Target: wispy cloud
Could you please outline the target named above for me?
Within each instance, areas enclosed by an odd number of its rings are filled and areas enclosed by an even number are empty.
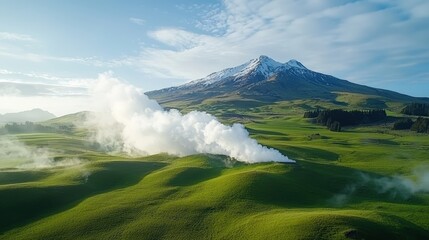
[[[14,104],[0,104],[0,113],[23,111],[35,108],[41,108],[49,111],[59,116],[70,113],[86,110],[91,110],[88,104],[89,100],[88,95],[88,90],[95,82],[96,78],[74,77],[67,77],[38,72],[25,72],[13,71],[6,69],[0,69],[0,102],[9,103]]]
[[[87,86],[88,86],[88,81],[90,81],[94,79],[86,78],[80,78],[62,77],[56,76],[46,73],[32,73],[34,72],[28,73],[12,71],[5,69],[0,69],[0,77],[1,75],[14,76],[27,77],[33,79],[40,79],[58,82],[63,83],[74,82],[78,82],[78,81],[82,82],[82,85]]]
[[[29,35],[23,34],[14,33],[8,32],[0,32],[0,40],[20,41],[35,41],[35,39]]]
[[[1,51],[0,49],[0,56],[8,57],[9,58],[27,61],[36,62],[51,61],[70,62],[83,63],[90,62],[94,60],[93,58],[86,58],[70,57],[66,57],[52,56],[34,53],[22,51],[13,51],[15,52],[5,50]]]
[[[5,69],[0,69],[0,102],[11,103],[14,104],[2,104],[0,107],[0,113],[14,112],[27,110],[35,108],[41,108],[54,113],[60,116],[65,114],[84,110],[88,110],[88,88],[93,85],[95,79],[89,78],[67,77],[57,76],[45,73],[36,73],[32,72],[28,73],[12,71]]]
[[[429,48],[427,44],[429,37],[428,19],[429,4],[424,1],[405,1],[401,0],[391,1],[348,1],[342,0],[325,2],[272,0],[263,2],[255,0],[225,0],[222,5],[211,7],[206,11],[205,19],[201,19],[195,24],[206,33],[175,28],[163,28],[150,32],[148,36],[168,46],[164,47],[144,47],[136,62],[145,72],[190,80],[202,77],[214,71],[239,64],[258,55],[265,54],[281,61],[286,61],[292,58],[299,59],[309,68],[359,82],[366,83],[381,79],[398,80],[414,79],[428,70]]]
[[[45,62],[58,62],[69,63],[80,64],[97,67],[105,67],[112,68],[126,66],[135,66],[138,62],[138,58],[131,56],[127,56],[122,58],[114,59],[102,59],[98,57],[78,57],[58,56],[41,54],[20,50],[11,51],[7,49],[0,49],[0,56],[3,56],[12,59],[38,63]]]
[[[129,20],[130,21],[135,24],[140,25],[144,25],[146,21],[143,19],[134,17],[130,17]]]
[[[188,13],[196,13],[197,17],[194,21],[195,26],[200,29],[209,33],[218,35],[220,34],[224,34],[224,30],[226,29],[227,25],[228,16],[225,10],[223,9],[222,4],[216,3],[204,3],[202,4],[180,5],[176,5],[176,8],[180,10],[180,11],[184,11]]]
[[[54,84],[60,86],[73,87],[77,87],[88,88],[92,83],[96,79],[90,78],[85,78],[69,77],[57,76],[46,73],[38,73],[32,72],[28,73],[6,70],[8,69],[0,69],[0,82],[7,82],[26,83],[43,84],[47,83]],[[1,79],[2,75],[7,79]]]
[[[47,111],[51,112],[57,116],[61,116],[67,114],[83,111],[93,110],[87,105],[90,101],[89,97],[83,96],[18,96],[4,96],[0,95],[0,102],[9,103],[14,103],[12,104],[0,104],[0,113],[6,113],[24,111],[36,108],[40,108]]]
[[[56,84],[51,84],[32,82],[28,82],[16,80],[10,81],[0,79],[0,96],[8,97],[9,96],[36,97],[34,96],[56,96],[60,97],[73,96],[83,96],[87,95],[87,88],[78,86],[72,86]]]

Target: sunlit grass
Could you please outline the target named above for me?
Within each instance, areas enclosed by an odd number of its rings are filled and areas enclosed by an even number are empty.
[[[348,127],[342,132],[332,132],[303,118],[302,113],[317,106],[332,107],[335,103],[314,100],[283,102],[272,105],[247,102],[245,107],[234,110],[227,103],[215,111],[223,121],[222,114],[233,112],[247,115],[251,120],[242,119],[253,138],[266,146],[276,148],[292,159],[297,160],[297,164],[263,163],[249,165],[233,161],[225,156],[201,155],[179,157],[163,154],[135,158],[119,154],[106,154],[97,149],[82,132],[65,134],[40,133],[15,135],[17,139],[32,147],[49,148],[56,156],[81,158],[83,162],[77,166],[42,169],[0,171],[0,238],[8,239],[145,239],[344,239],[346,235],[361,239],[429,239],[429,197],[427,193],[421,193],[405,198],[380,193],[373,185],[361,185],[363,173],[374,178],[398,175],[412,177],[413,171],[428,165],[429,136],[406,131],[394,131],[387,125]],[[366,101],[363,96],[341,96],[338,101],[348,102],[351,108]],[[345,198],[340,202],[336,202],[335,197],[342,193]],[[212,102],[202,102],[208,107]],[[348,190],[355,185],[355,191]]]

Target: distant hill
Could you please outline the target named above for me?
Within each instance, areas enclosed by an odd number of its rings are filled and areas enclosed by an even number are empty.
[[[90,112],[86,111],[81,111],[83,112],[79,112],[71,114],[64,115],[59,117],[48,120],[43,123],[45,124],[64,125],[81,125],[87,118]]]
[[[412,102],[429,102],[429,98],[419,98],[410,96],[387,90],[375,88],[357,84],[328,75],[310,70],[301,63],[296,60],[291,60],[285,63],[280,63],[266,56],[261,56],[245,63],[239,66],[222,70],[211,74],[204,78],[192,81],[180,86],[167,88],[146,93],[149,97],[157,100],[162,104],[170,105],[168,103],[179,101],[185,101],[191,103],[200,103],[205,100],[210,98],[219,99],[238,99],[253,100],[265,102],[273,102],[285,100],[314,99],[334,100],[341,94],[347,93],[368,95],[379,101]]]
[[[20,123],[28,121],[33,122],[38,122],[45,121],[57,117],[53,114],[47,111],[40,109],[36,108],[31,110],[13,113],[0,114],[0,123],[2,124],[9,123],[13,122]]]

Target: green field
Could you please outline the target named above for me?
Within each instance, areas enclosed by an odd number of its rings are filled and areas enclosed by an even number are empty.
[[[183,110],[202,109],[215,114],[226,123],[238,121],[244,123],[253,138],[264,145],[275,148],[298,162],[294,164],[269,163],[247,164],[237,162],[224,156],[210,155],[197,155],[180,157],[163,154],[136,158],[102,152],[87,139],[85,131],[80,128],[71,133],[39,133],[17,134],[12,136],[30,147],[43,147],[50,150],[57,161],[73,157],[81,160],[79,165],[36,169],[12,169],[10,163],[0,163],[0,239],[429,239],[429,194],[422,191],[409,191],[400,185],[384,189],[384,185],[400,179],[420,181],[416,171],[428,169],[429,135],[391,130],[391,122],[345,128],[343,132],[330,132],[326,127],[313,124],[301,117],[304,111],[317,107],[355,109],[366,104],[380,106],[380,102],[356,95],[348,96],[340,94],[335,103],[316,100],[298,100],[268,104],[231,99],[223,102],[215,98]],[[386,102],[391,117],[398,117],[401,104]],[[74,118],[69,116],[48,123],[60,125]]]

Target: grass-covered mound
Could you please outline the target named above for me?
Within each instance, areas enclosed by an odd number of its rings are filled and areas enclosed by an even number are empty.
[[[202,238],[255,239],[341,239],[348,235],[368,239],[388,238],[393,239],[423,239],[428,236],[428,229],[418,220],[427,215],[427,200],[417,197],[404,201],[391,199],[387,196],[374,196],[363,191],[355,193],[342,207],[335,205],[330,201],[335,194],[354,181],[359,181],[358,177],[353,175],[353,169],[309,162],[297,165],[275,164],[270,163],[250,165],[236,164],[232,166],[223,157],[202,155],[173,159],[161,155],[147,159],[135,160],[107,161],[89,165],[85,171],[93,172],[84,180],[76,179],[78,169],[65,169],[23,186],[3,186],[0,191],[2,201],[3,239],[53,239],[59,236],[66,239],[87,238],[155,239],[160,238],[173,239]],[[396,204],[395,210],[367,209],[359,205],[376,200],[379,206]],[[403,217],[403,211],[411,211],[414,215],[412,219]],[[415,210],[412,206],[421,206]],[[10,224],[11,218],[16,223]]]

